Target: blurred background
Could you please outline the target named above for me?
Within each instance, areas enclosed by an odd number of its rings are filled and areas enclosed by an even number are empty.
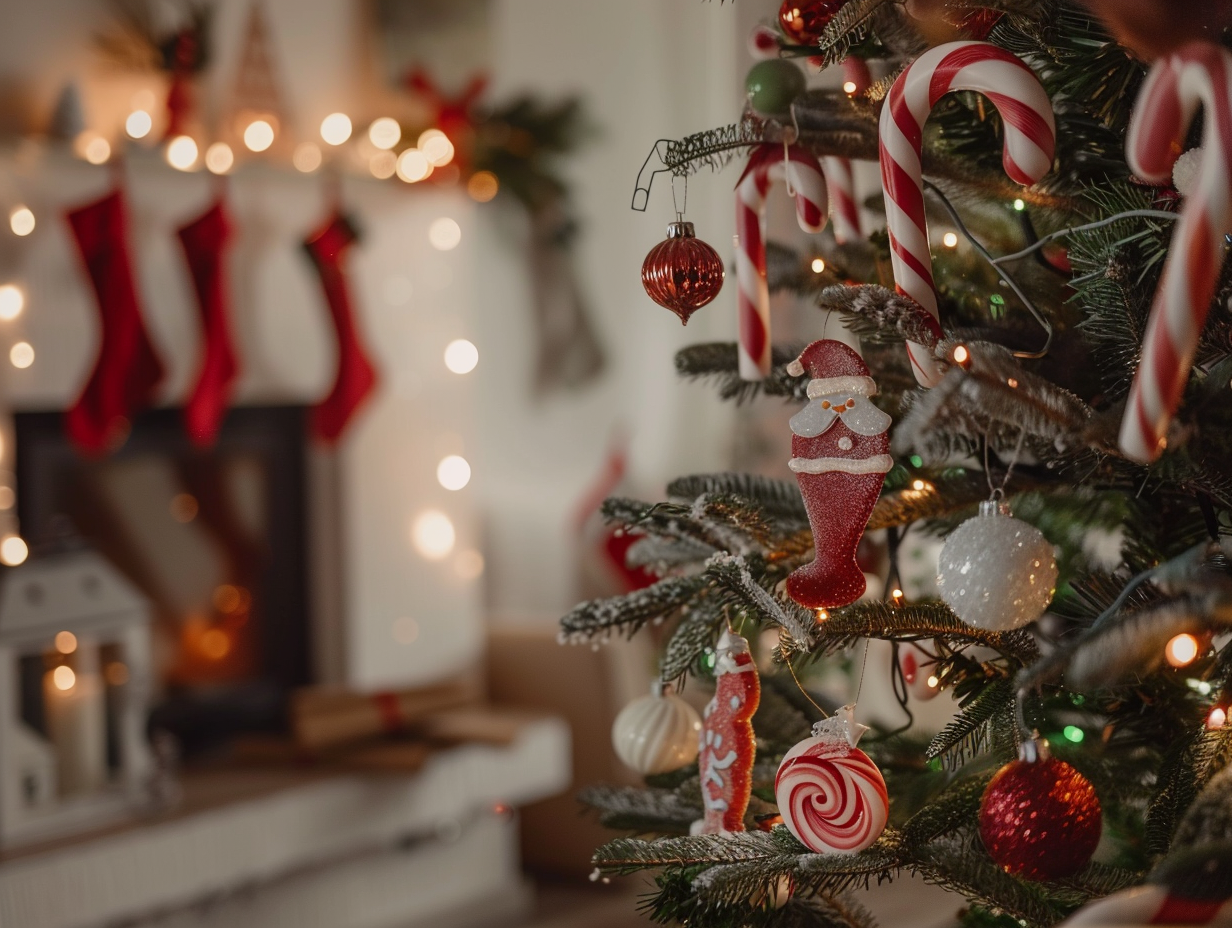
[[[103,926],[354,926],[635,923],[633,901],[585,879],[602,831],[571,798],[578,785],[627,778],[610,749],[611,720],[652,678],[651,644],[570,649],[557,644],[556,619],[579,599],[625,592],[646,580],[622,566],[625,545],[596,519],[599,502],[611,493],[660,498],[668,478],[736,466],[783,474],[786,409],[776,404],[735,408],[674,375],[672,355],[683,343],[734,338],[733,285],[684,329],[642,292],[637,269],[674,214],[670,181],[660,178],[643,213],[629,209],[637,172],[655,141],[731,122],[740,112],[749,33],[778,3],[723,5],[685,0],[48,0],[9,6],[0,38],[0,500],[0,896],[0,926],[34,928]],[[687,218],[730,262],[735,172],[700,174],[674,191]],[[820,336],[820,320],[777,306],[775,334]],[[786,206],[770,218],[782,239],[797,233]]]

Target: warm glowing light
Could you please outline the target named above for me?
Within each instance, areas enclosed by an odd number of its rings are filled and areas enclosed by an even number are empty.
[[[891,598],[897,602],[903,599],[904,593],[901,588],[894,588],[891,592]]]
[[[393,637],[398,643],[406,645],[414,643],[419,636],[419,625],[413,617],[403,616],[394,621],[392,631]]]
[[[18,286],[11,284],[0,286],[0,320],[10,321],[18,317],[24,308],[24,294]]]
[[[13,508],[15,504],[15,492],[12,487],[5,485],[0,485],[0,511],[7,511]]]
[[[337,146],[346,142],[352,134],[352,124],[350,118],[344,113],[332,113],[324,118],[320,127],[320,133],[323,140],[330,145]]]
[[[455,571],[462,580],[474,580],[483,574],[485,563],[483,556],[478,550],[469,549],[459,553],[455,561]]]
[[[11,535],[0,541],[0,562],[7,566],[17,566],[21,564],[27,559],[29,552],[27,544],[20,536]]]
[[[927,678],[926,683],[927,687],[934,689],[938,688],[940,681],[936,675],[931,675]]]
[[[478,350],[473,343],[465,339],[458,339],[449,343],[445,349],[444,356],[446,367],[452,372],[458,374],[466,374],[473,370],[477,365],[479,358]]]
[[[166,160],[173,167],[182,171],[187,171],[196,163],[198,156],[198,145],[190,136],[181,135],[174,138],[169,142],[166,151]]]
[[[311,173],[317,170],[322,162],[322,155],[320,150],[314,143],[304,142],[297,146],[293,154],[292,161],[295,168],[303,173]]]
[[[857,89],[857,84],[853,81],[845,81],[842,86],[843,91],[848,94],[851,95],[855,93]]]
[[[29,208],[23,205],[19,205],[12,210],[9,217],[11,231],[16,235],[22,237],[29,235],[34,231],[36,224],[35,216]]]
[[[429,560],[439,560],[449,555],[454,548],[456,537],[454,525],[446,514],[437,510],[429,510],[422,513],[416,518],[412,530],[412,540],[415,548],[420,555]]]
[[[109,159],[111,152],[111,147],[109,142],[97,133],[88,130],[79,134],[74,142],[74,148],[78,155],[91,164],[100,165],[104,163]]]
[[[417,149],[408,149],[399,156],[396,163],[396,173],[399,178],[408,183],[414,183],[424,180],[432,173],[432,167],[426,156]]]
[[[825,262],[822,258],[818,257],[812,260],[811,267],[814,273],[822,273],[826,268]]]
[[[1199,643],[1196,637],[1187,633],[1182,633],[1170,639],[1165,648],[1165,656],[1168,663],[1174,667],[1180,667],[1185,666],[1194,661],[1199,653]]]
[[[35,357],[35,351],[28,341],[19,341],[12,346],[9,353],[10,362],[16,369],[25,369],[30,367],[34,363]]]
[[[127,666],[123,663],[119,661],[112,661],[105,666],[104,671],[104,676],[108,684],[116,687],[125,685],[129,679],[129,672]]]
[[[268,120],[262,119],[256,119],[246,126],[243,133],[243,140],[246,147],[253,152],[262,152],[268,149],[273,143],[275,136],[274,128]]]
[[[392,177],[396,172],[397,159],[392,151],[379,151],[369,159],[369,169],[373,176],[383,180]]]
[[[199,511],[199,503],[193,495],[186,493],[179,493],[172,498],[169,505],[169,510],[172,518],[181,523],[189,523],[195,519]]]
[[[211,628],[203,632],[199,640],[199,648],[203,655],[212,660],[221,660],[231,651],[231,641],[226,632],[218,628]]]
[[[461,490],[469,483],[471,476],[471,468],[469,464],[463,457],[456,455],[449,455],[441,460],[436,471],[437,479],[441,486],[448,490],[454,491]]]
[[[958,243],[958,237],[956,233],[952,232],[947,232],[942,236],[943,244],[947,247],[954,248]]]
[[[234,153],[228,144],[224,142],[215,142],[208,147],[205,154],[205,163],[208,170],[215,174],[225,174],[231,170],[234,165]]]
[[[441,167],[448,164],[454,157],[454,147],[451,141],[440,130],[428,130],[420,136],[418,146],[430,163],[435,167]]]
[[[818,624],[828,621],[830,617],[828,611],[824,608],[818,608],[815,612],[815,622]]]
[[[462,236],[461,228],[456,221],[448,217],[443,217],[436,220],[430,225],[428,235],[430,243],[439,250],[444,251],[452,250],[460,243]]]
[[[76,675],[72,669],[64,664],[55,668],[52,673],[52,681],[56,689],[63,691],[71,690],[74,686],[76,681]]]
[[[402,131],[398,121],[389,117],[382,117],[373,121],[369,127],[368,132],[369,141],[377,148],[383,150],[389,150],[396,146],[401,139]]]
[[[919,491],[923,491],[927,485],[925,481],[917,479],[912,482],[912,489]]]
[[[1222,728],[1225,724],[1227,720],[1227,714],[1225,709],[1217,706],[1212,709],[1208,715],[1205,726],[1208,730],[1214,730]]]
[[[218,611],[229,615],[239,610],[243,604],[243,598],[242,591],[237,586],[230,584],[222,584],[215,588],[212,596],[213,604]]]
[[[129,114],[125,122],[125,131],[133,139],[143,139],[150,133],[153,123],[150,113],[142,109],[138,109]]]
[[[78,641],[76,636],[72,632],[65,630],[57,633],[54,639],[54,645],[57,651],[65,655],[73,653],[78,648]]]
[[[969,357],[969,350],[963,345],[959,345],[954,348],[952,356],[955,363],[962,365],[968,361]]]
[[[1013,202],[1013,208],[1017,211],[1021,211],[1025,209],[1025,202],[1020,198],[1016,198]]]
[[[477,202],[489,202],[495,197],[499,189],[499,183],[495,175],[488,171],[478,171],[467,182],[467,193]]]

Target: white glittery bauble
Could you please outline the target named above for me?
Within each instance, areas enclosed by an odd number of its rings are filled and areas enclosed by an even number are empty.
[[[938,583],[942,598],[963,621],[980,628],[995,631],[1006,631],[1020,627],[1038,618],[1048,606],[1055,591],[1057,568],[1053,547],[1038,529],[999,510],[996,503],[988,502],[981,505],[980,515],[963,523],[948,536],[939,558]]]
[[[642,774],[658,774],[678,769],[695,761],[699,752],[699,733],[703,725],[699,714],[688,702],[676,695],[662,692],[656,686],[651,694],[634,700],[623,708],[615,720],[612,731],[612,745],[622,762]]]
[[[1173,166],[1172,177],[1174,186],[1183,198],[1192,195],[1203,156],[1203,148],[1194,148],[1183,153],[1178,157]]]

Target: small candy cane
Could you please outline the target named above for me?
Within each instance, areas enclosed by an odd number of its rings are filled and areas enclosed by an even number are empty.
[[[1165,433],[1180,401],[1220,273],[1225,235],[1232,227],[1232,55],[1217,45],[1195,41],[1153,65],[1135,103],[1126,143],[1128,163],[1136,175],[1152,183],[1167,183],[1197,108],[1202,105],[1204,131],[1197,179],[1191,196],[1187,196],[1171,242],[1151,311],[1138,367],[1129,396],[1120,434],[1120,446],[1128,458],[1145,464],[1155,460],[1166,446]]]
[[[1002,117],[1004,138],[1003,165],[1010,178],[1023,185],[1035,184],[1051,167],[1055,143],[1055,123],[1050,100],[1033,71],[1011,53],[989,43],[966,41],[943,44],[920,55],[895,81],[880,115],[880,160],[896,289],[929,310],[935,321],[939,317],[924,204],[921,159],[923,124],[939,99],[950,91],[967,90],[982,93],[996,108]],[[940,365],[927,347],[910,342],[906,343],[917,382],[931,388],[941,379]]]
[[[852,166],[849,159],[836,156],[824,156],[821,161],[825,177],[832,197],[831,210],[832,231],[838,244],[846,244],[864,239],[859,212],[859,203],[855,190]],[[865,60],[849,55],[842,64],[844,82],[843,89],[849,96],[863,95],[873,80]]]
[[[738,292],[739,354],[739,372],[742,379],[754,381],[767,377],[771,367],[770,323],[764,235],[764,214],[767,194],[773,180],[784,178],[794,196],[798,223],[806,232],[818,232],[824,227],[827,215],[828,199],[826,182],[818,158],[798,144],[784,146],[767,144],[753,149],[748,164],[737,185],[736,262]]]

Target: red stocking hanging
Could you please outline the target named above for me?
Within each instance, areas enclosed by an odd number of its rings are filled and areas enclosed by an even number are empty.
[[[355,230],[348,220],[339,213],[334,213],[325,226],[307,239],[304,245],[318,272],[336,333],[338,348],[338,365],[334,383],[329,395],[312,410],[313,429],[318,437],[329,443],[337,441],[352,417],[376,385],[377,377],[357,328],[343,265],[346,251],[357,240]]]
[[[150,403],[164,373],[164,366],[155,352],[144,325],[130,261],[127,240],[128,215],[122,195],[118,189],[103,199],[68,213],[67,218],[96,294],[101,323],[100,347],[95,366],[79,398],[66,414],[66,431],[73,442],[86,453],[102,454],[126,436],[132,414]]]
[[[225,414],[238,367],[229,324],[229,301],[226,286],[225,253],[232,234],[232,227],[220,199],[199,217],[178,230],[192,278],[202,324],[203,358],[198,379],[184,410],[185,428],[190,439],[198,446],[207,447],[213,444]]]

